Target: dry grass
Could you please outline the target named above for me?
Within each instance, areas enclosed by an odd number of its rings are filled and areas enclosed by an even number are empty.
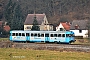
[[[90,53],[78,52],[80,53],[76,52],[63,52],[55,51],[41,50],[34,50],[26,49],[22,49],[8,48],[0,48],[0,60],[90,60]]]
[[[71,44],[81,44],[90,45],[90,39],[75,39],[77,40],[73,43]]]
[[[9,41],[9,38],[0,38],[0,41]]]

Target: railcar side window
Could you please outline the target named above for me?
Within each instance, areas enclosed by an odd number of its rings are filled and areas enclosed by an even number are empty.
[[[53,34],[51,34],[51,37],[53,37]]]
[[[38,34],[38,37],[40,37],[40,34]]]
[[[18,33],[16,33],[16,36],[18,36]]]
[[[15,36],[15,33],[12,33],[12,36]]]
[[[54,34],[54,37],[57,37],[57,34]]]
[[[33,33],[31,33],[31,36],[33,36]]]
[[[49,34],[47,33],[46,32],[45,37],[49,37]]]
[[[34,35],[35,36],[37,36],[36,32]]]
[[[61,37],[61,34],[58,34],[58,37]]]
[[[26,33],[26,36],[30,36],[29,33]]]
[[[21,33],[19,33],[19,36],[21,36]]]
[[[44,34],[41,34],[41,37],[44,37]]]
[[[65,37],[65,34],[62,34],[62,37]]]
[[[25,33],[22,33],[22,36],[25,36]]]

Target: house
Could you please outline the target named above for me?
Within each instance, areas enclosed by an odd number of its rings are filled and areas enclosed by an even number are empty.
[[[10,28],[9,25],[6,25],[7,22],[0,21],[0,29],[2,29],[8,32],[9,30],[10,32]]]
[[[9,30],[10,32],[10,28],[9,25],[5,25],[3,28],[4,30],[8,32]]]
[[[88,30],[87,23],[88,25],[88,20],[73,20],[72,25],[71,23],[70,31],[73,31],[74,32],[76,37],[88,38]]]
[[[56,31],[69,31],[70,29],[70,23],[64,22],[66,23],[61,23],[56,27]]]
[[[46,15],[44,13],[42,14],[28,14],[26,19],[24,23],[24,30],[31,30],[33,25],[32,26],[33,22],[35,16],[40,27],[40,30],[43,30],[41,31],[45,30],[49,31],[50,29],[52,32],[53,28],[53,25],[50,24],[47,19]]]

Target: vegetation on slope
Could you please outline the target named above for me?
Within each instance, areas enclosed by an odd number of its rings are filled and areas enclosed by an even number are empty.
[[[90,11],[89,5],[90,7],[90,0],[73,0],[75,1],[71,0],[11,0],[15,5],[16,4],[11,10],[13,10],[13,13],[11,14],[15,15],[15,16],[13,16],[13,18],[9,18],[11,19],[5,17],[6,15],[6,13],[4,12],[9,11],[7,10],[10,6],[8,7],[6,6],[8,5],[8,4],[10,0],[4,0],[0,0],[0,20],[4,20],[8,22],[9,23],[10,27],[11,25],[14,26],[16,25],[14,24],[12,24],[9,20],[13,20],[14,22],[18,22],[18,20],[23,22],[19,23],[19,24],[24,23],[24,22],[26,18],[27,14],[33,14],[35,10],[36,14],[39,13],[45,13],[48,18],[49,22],[50,22],[55,25],[56,24],[61,21],[61,18],[65,18],[71,22],[73,20],[79,19],[80,20],[85,20],[85,19],[89,20],[90,18],[90,13],[89,9]],[[23,16],[23,18],[21,17],[22,19],[17,18],[15,17],[17,15],[18,17],[20,14],[16,11],[19,10],[17,11],[21,11],[21,15],[24,15]],[[20,9],[18,8],[15,10],[18,5],[20,6]],[[6,10],[6,7],[8,8],[7,9]],[[15,30],[17,28],[16,26]],[[13,5],[11,4],[12,7]],[[16,13],[16,15],[14,14]],[[10,22],[11,24],[10,26]]]

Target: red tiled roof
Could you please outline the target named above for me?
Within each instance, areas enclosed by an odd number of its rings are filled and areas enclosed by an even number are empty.
[[[27,25],[32,25],[33,23],[33,22],[35,15],[38,22],[38,24],[41,24],[44,19],[45,15],[46,14],[28,14],[24,24]]]
[[[70,24],[68,23],[61,23],[65,29],[66,30],[70,30]]]
[[[5,31],[9,31],[10,29],[9,25],[4,26],[3,28]]]

